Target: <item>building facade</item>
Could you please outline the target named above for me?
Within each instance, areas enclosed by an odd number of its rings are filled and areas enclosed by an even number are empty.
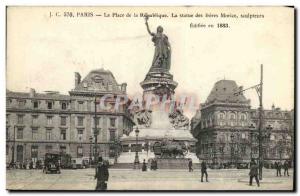
[[[233,80],[221,80],[216,82],[205,103],[203,103],[195,116],[192,120],[192,133],[198,140],[196,147],[197,154],[200,160],[205,160],[210,163],[218,165],[239,165],[243,163],[248,163],[253,158],[258,158],[258,110],[251,109],[250,102],[243,94],[234,94],[242,89]],[[273,106],[271,110],[263,110],[263,117],[262,131],[263,139],[263,157],[266,164],[279,160],[286,160],[291,161],[293,154],[293,128],[292,124],[293,112],[289,111],[284,111]]]
[[[8,164],[12,161],[18,162],[42,160],[46,152],[54,152],[71,155],[72,158],[89,157],[93,157],[95,123],[99,132],[97,136],[98,144],[97,148],[100,155],[107,159],[116,160],[118,156],[118,151],[119,139],[122,135],[131,132],[134,124],[128,110],[128,104],[119,105],[115,108],[117,97],[126,98],[126,82],[119,85],[110,71],[99,69],[91,71],[82,81],[79,73],[75,73],[75,88],[70,91],[68,95],[63,95],[56,92],[37,93],[32,88],[29,93],[15,92],[7,90],[6,95],[6,159]],[[100,101],[102,98],[105,107],[101,107]]]

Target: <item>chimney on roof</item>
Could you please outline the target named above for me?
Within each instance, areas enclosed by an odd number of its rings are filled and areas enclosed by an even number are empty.
[[[122,92],[126,92],[127,84],[128,83],[122,83],[121,86],[121,90]]]
[[[76,89],[79,84],[80,84],[81,80],[81,75],[77,72],[75,72],[75,87]]]
[[[30,97],[35,97],[36,92],[34,88],[30,88],[30,93],[29,91]]]

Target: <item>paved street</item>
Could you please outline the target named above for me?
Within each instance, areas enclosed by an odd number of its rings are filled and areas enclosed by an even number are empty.
[[[292,176],[288,177],[273,177],[275,173],[275,170],[264,170],[264,179],[259,187],[255,186],[255,180],[252,187],[248,185],[248,174],[249,170],[238,170],[234,169],[230,170],[208,170],[209,182],[200,183],[200,171],[188,172],[184,170],[162,170],[143,172],[141,171],[121,169],[109,169],[110,177],[108,183],[108,189],[111,190],[291,190],[293,185],[293,180]],[[81,169],[77,170],[62,170],[62,174],[45,174],[40,170],[7,170],[7,189],[30,190],[94,190],[96,182],[94,179],[94,169]],[[290,174],[292,174],[292,170],[290,170]]]

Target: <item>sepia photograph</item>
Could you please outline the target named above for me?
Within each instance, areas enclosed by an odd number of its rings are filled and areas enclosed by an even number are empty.
[[[6,190],[11,191],[213,191],[275,191],[292,192],[296,190],[295,135],[295,8],[291,6],[139,6],[12,6],[6,6],[6,64],[5,68],[6,92]]]

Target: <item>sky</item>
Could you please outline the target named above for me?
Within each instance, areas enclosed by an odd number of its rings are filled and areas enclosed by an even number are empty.
[[[283,109],[289,110],[294,108],[294,32],[293,9],[281,7],[223,7],[144,7],[39,7],[9,7],[7,17],[7,59],[6,72],[7,90],[26,92],[32,87],[38,92],[53,90],[65,94],[74,88],[74,72],[79,72],[83,78],[92,70],[102,68],[110,70],[114,75],[118,83],[126,82],[129,96],[143,92],[139,84],[143,80],[151,65],[154,52],[154,47],[150,36],[147,32],[144,19],[140,17],[119,18],[115,17],[103,17],[104,13],[156,13],[172,15],[170,13],[214,14],[227,13],[236,14],[240,18],[170,18],[149,18],[150,31],[155,31],[158,25],[163,26],[164,32],[168,37],[172,48],[171,73],[178,84],[175,94],[187,94],[196,97],[198,104],[204,102],[209,94],[215,82],[222,79],[235,80],[239,86],[248,87],[258,84],[260,79],[260,65],[264,64],[264,83],[263,100],[264,108],[271,108],[272,104]],[[76,14],[80,12],[93,12],[94,17],[55,17],[55,13],[62,15],[67,11]],[[253,108],[258,107],[258,98],[255,90],[249,90],[244,95],[250,100]],[[265,15],[263,19],[241,19],[240,14],[249,14]],[[190,28],[190,23],[201,24],[214,24],[215,28]],[[231,28],[217,28],[217,23],[228,23]],[[97,18],[95,14],[102,14]]]

